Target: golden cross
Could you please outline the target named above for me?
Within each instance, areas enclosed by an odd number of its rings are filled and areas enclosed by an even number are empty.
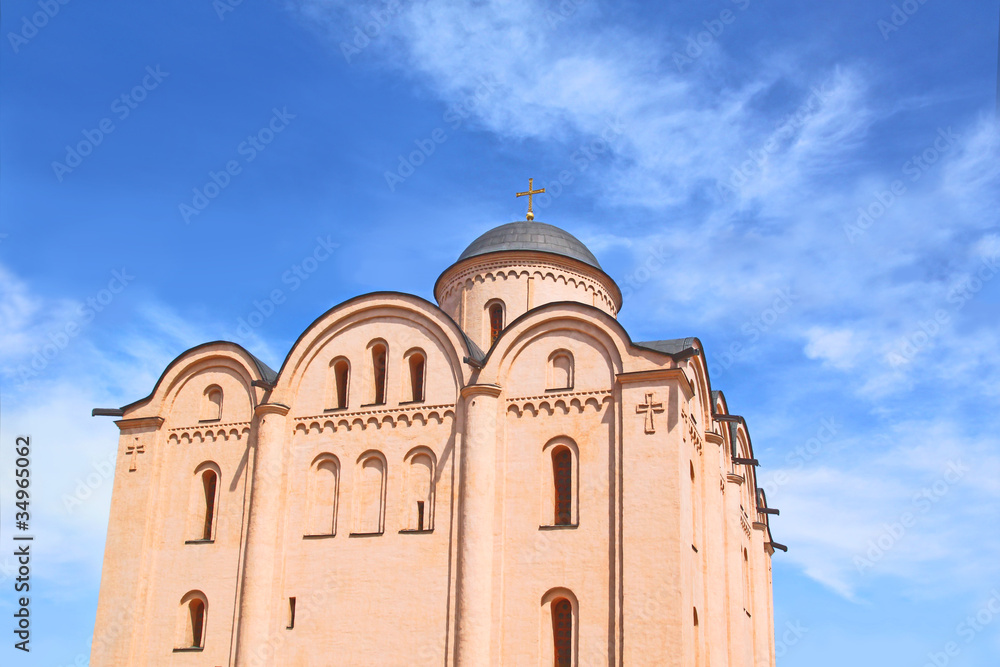
[[[654,414],[663,413],[664,409],[661,402],[654,402],[654,393],[645,393],[645,403],[637,405],[636,412],[640,414],[645,413],[645,433],[650,434],[655,433],[655,428],[653,418]]]
[[[533,178],[529,178],[529,191],[516,193],[516,197],[528,196],[528,209],[526,217],[526,220],[530,221],[534,219],[533,206],[532,198],[534,194],[540,194],[545,192],[545,187],[538,190],[533,190]]]

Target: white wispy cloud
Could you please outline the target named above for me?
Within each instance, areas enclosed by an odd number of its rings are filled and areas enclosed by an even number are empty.
[[[0,312],[8,317],[0,317],[0,369],[7,380],[3,385],[3,419],[0,423],[0,441],[12,443],[17,436],[30,436],[32,485],[30,527],[38,542],[47,546],[36,555],[37,569],[61,598],[70,599],[81,593],[80,587],[99,579],[118,447],[118,429],[108,418],[91,418],[92,407],[118,407],[147,395],[168,363],[182,350],[210,339],[221,330],[217,323],[195,323],[154,300],[147,299],[130,314],[131,325],[123,329],[104,329],[98,316],[80,330],[39,370],[22,382],[21,368],[30,367],[39,347],[52,343],[51,332],[64,332],[66,322],[79,322],[82,304],[73,299],[40,294],[4,266],[0,264]],[[13,507],[13,484],[4,484],[3,507]],[[0,579],[11,575],[6,562],[0,557]],[[14,519],[10,512],[2,518],[5,524]]]
[[[977,588],[985,578],[1000,576],[1000,565],[988,556],[1000,546],[1000,539],[987,527],[1000,512],[1000,460],[990,439],[962,439],[962,426],[944,418],[901,423],[877,437],[830,443],[814,452],[811,466],[791,456],[792,465],[762,473],[762,485],[769,489],[769,503],[782,507],[781,522],[775,522],[775,531],[794,540],[795,547],[786,555],[809,575],[850,599],[861,599],[885,576],[904,582],[907,595],[919,597]]]
[[[960,118],[935,130],[909,136],[910,149],[891,159],[881,154],[882,133],[892,133],[903,115],[935,107],[948,93],[892,102],[879,95],[880,73],[859,62],[821,70],[804,68],[794,52],[772,53],[740,71],[751,72],[738,82],[712,76],[738,58],[720,41],[707,48],[699,66],[678,72],[670,55],[683,44],[688,26],[677,26],[656,42],[617,24],[608,4],[586,2],[564,21],[539,21],[553,7],[533,0],[462,2],[405,2],[365,49],[366,63],[397,71],[448,106],[469,98],[484,80],[499,91],[473,108],[474,126],[515,145],[528,139],[567,148],[599,138],[610,120],[620,128],[618,137],[582,178],[601,205],[629,208],[637,218],[663,220],[628,236],[596,228],[588,239],[600,247],[629,249],[637,266],[659,266],[637,279],[638,271],[619,278],[630,293],[626,306],[669,328],[683,311],[685,324],[772,350],[798,349],[804,358],[794,387],[773,386],[770,392],[793,399],[815,387],[840,386],[875,414],[899,413],[885,403],[892,396],[918,414],[977,410],[975,396],[996,396],[1000,338],[993,328],[969,325],[967,318],[985,288],[969,289],[983,265],[997,255],[996,212],[1000,206],[1000,136],[992,119]],[[841,457],[805,464],[782,489],[780,533],[795,546],[790,556],[811,576],[852,599],[865,580],[850,561],[912,497],[953,454],[995,471],[995,458],[982,459],[996,439],[962,443],[961,423],[944,414],[917,427],[903,419],[906,438],[871,441],[851,454],[876,461],[866,468]],[[982,526],[960,507],[949,505],[947,512],[929,512],[867,577],[894,576],[921,583],[967,554]],[[370,8],[342,1],[301,0],[290,5],[326,35],[336,50],[369,18]],[[976,471],[953,488],[971,506],[997,508],[997,493]],[[944,386],[955,390],[947,405],[925,396],[927,388]],[[762,103],[779,85],[785,92],[782,103]]]

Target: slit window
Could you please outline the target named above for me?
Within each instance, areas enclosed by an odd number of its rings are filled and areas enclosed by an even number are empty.
[[[386,346],[382,344],[376,344],[371,348],[372,358],[373,386],[373,403],[381,405],[386,402],[385,386],[386,388],[387,353]]]
[[[203,410],[202,421],[220,421],[222,418],[223,402],[223,392],[221,388],[216,385],[208,387],[205,391],[205,397]]]
[[[504,311],[502,303],[494,303],[489,308],[490,338],[490,347],[494,344],[499,337],[504,327]]]
[[[423,353],[418,351],[408,354],[408,386],[404,388],[408,395],[411,402],[419,402],[424,400],[425,362],[425,358]]]
[[[191,591],[182,598],[180,604],[178,624],[178,638],[175,651],[200,651],[205,647],[207,614],[207,600],[200,591]]]
[[[201,538],[203,540],[212,540],[216,507],[217,476],[214,470],[206,470],[202,475],[202,484],[204,496],[204,515],[203,528]]]
[[[348,404],[349,370],[349,365],[346,359],[338,359],[333,364],[334,404],[335,408],[340,409],[346,408]]]
[[[743,547],[742,560],[743,586],[744,606],[745,612],[749,617],[751,614],[751,593],[748,554],[747,549]]]
[[[569,667],[573,664],[572,660],[573,638],[573,611],[571,602],[565,598],[558,598],[551,603],[552,629],[554,663],[555,667]]]
[[[554,516],[553,525],[572,525],[572,477],[573,459],[572,452],[566,447],[556,447],[552,453],[553,482],[554,490]]]

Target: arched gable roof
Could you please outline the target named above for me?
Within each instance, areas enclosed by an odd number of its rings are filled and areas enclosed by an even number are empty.
[[[308,353],[322,337],[322,333],[351,317],[368,310],[381,309],[397,309],[401,314],[420,315],[448,342],[453,354],[454,369],[461,385],[463,371],[462,363],[467,358],[477,363],[484,357],[483,353],[465,334],[451,317],[435,304],[415,295],[392,291],[381,291],[358,296],[334,306],[314,320],[302,333],[291,347],[273,383],[272,391],[276,392],[269,400],[281,402],[281,395],[286,391]]]
[[[121,412],[127,412],[147,405],[157,396],[168,377],[173,377],[179,374],[182,367],[202,353],[214,348],[224,356],[233,355],[241,360],[252,378],[269,384],[278,376],[273,370],[239,344],[228,341],[212,341],[195,346],[181,353],[170,362],[161,374],[149,395],[126,405],[121,408]]]
[[[525,334],[539,327],[560,320],[571,320],[592,324],[607,336],[611,349],[615,356],[616,372],[621,372],[623,360],[628,356],[628,351],[632,343],[626,331],[616,319],[597,307],[573,301],[560,301],[547,303],[526,312],[507,325],[485,356],[476,379],[477,383],[492,383],[498,379],[501,365]]]

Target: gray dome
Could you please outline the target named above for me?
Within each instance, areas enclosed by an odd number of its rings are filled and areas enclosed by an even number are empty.
[[[550,253],[572,258],[603,271],[596,258],[583,243],[569,233],[555,226],[535,221],[520,221],[502,225],[486,232],[471,243],[459,257],[458,261],[477,256],[495,252],[524,250]]]

